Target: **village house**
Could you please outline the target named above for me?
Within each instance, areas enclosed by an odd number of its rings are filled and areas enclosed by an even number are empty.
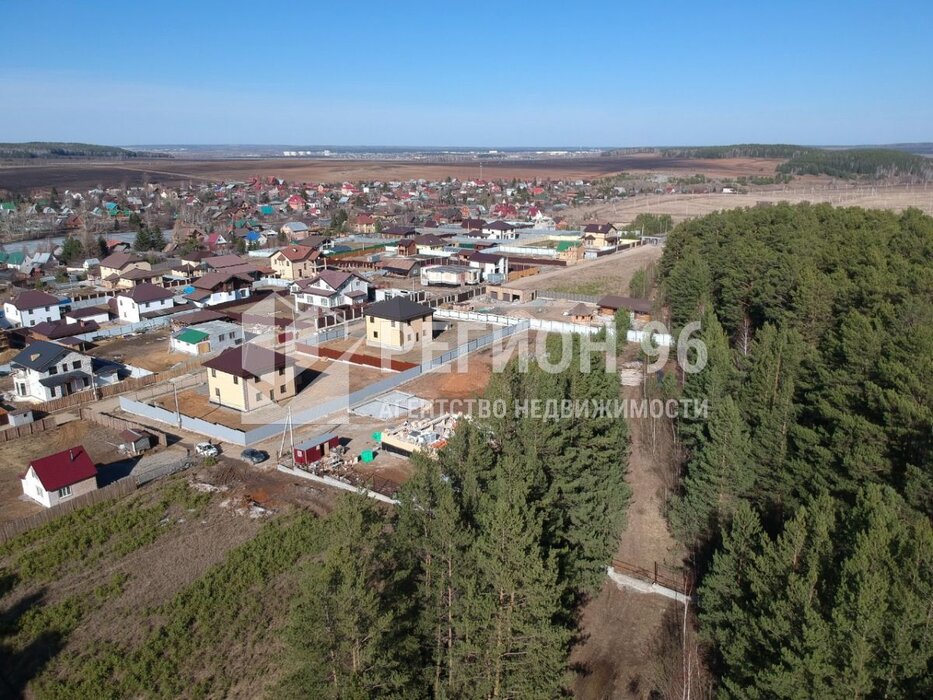
[[[589,325],[593,319],[593,313],[594,309],[590,306],[581,302],[570,308],[565,314],[570,317],[572,323]]]
[[[252,275],[245,273],[213,272],[204,275],[196,280],[192,286],[194,291],[185,294],[185,298],[200,308],[246,298],[251,295],[253,279]]]
[[[421,268],[420,279],[422,285],[433,285],[456,286],[480,284],[482,273],[479,268],[463,265],[432,265]]]
[[[289,237],[290,240],[293,240],[308,233],[309,229],[307,225],[301,222],[292,221],[284,224],[280,229],[282,233]]]
[[[583,230],[583,241],[588,247],[603,248],[610,247],[616,245],[618,241],[618,233],[614,225],[610,223],[604,224],[587,224]]]
[[[216,357],[204,362],[203,366],[207,369],[209,400],[214,403],[241,411],[246,412],[296,396],[296,366],[282,354],[258,345],[245,344],[226,350]]]
[[[5,317],[9,324],[15,327],[30,327],[42,322],[57,321],[61,319],[60,299],[45,292],[29,290],[22,292],[11,301],[5,302],[3,308]]]
[[[92,387],[93,378],[91,358],[62,345],[46,341],[35,340],[11,360],[14,390],[17,397],[46,401],[66,396]]]
[[[221,320],[214,320],[189,326],[174,333],[170,339],[170,350],[196,356],[219,351],[231,347],[242,344],[244,340],[244,330],[239,324]]]
[[[376,233],[376,221],[372,215],[368,214],[359,214],[351,219],[351,224],[354,231],[358,233],[368,234],[372,234]]]
[[[97,490],[97,469],[84,447],[80,445],[31,461],[26,471],[20,476],[23,493],[43,506],[49,508],[71,498]]]
[[[305,280],[300,280],[292,284],[290,290],[295,297],[298,310],[308,306],[331,308],[343,306],[356,306],[364,303],[368,300],[370,284],[364,279],[354,273],[338,270],[323,270],[313,278]]]
[[[105,306],[92,306],[79,309],[74,309],[65,313],[65,321],[69,323],[87,323],[94,322],[99,324],[108,322],[111,317],[109,309]]]
[[[422,261],[416,258],[402,257],[392,257],[383,259],[376,263],[376,268],[383,270],[389,275],[401,277],[412,277],[418,275],[422,265]]]
[[[475,251],[467,256],[467,261],[470,267],[474,267],[480,269],[482,280],[487,281],[497,276],[504,277],[508,271],[508,259],[505,255]]]
[[[174,292],[164,288],[147,283],[143,283],[126,292],[122,293],[116,297],[117,315],[120,320],[131,323],[138,323],[144,315],[171,309],[174,305]]]
[[[651,320],[652,304],[649,300],[613,295],[607,295],[600,298],[597,302],[599,315],[606,316],[613,316],[618,310],[623,309],[630,312],[632,320],[648,322]]]
[[[320,255],[320,251],[312,248],[298,245],[290,245],[280,249],[269,258],[273,270],[281,279],[292,280],[303,279],[312,276],[318,268],[318,259]]]
[[[515,239],[519,237],[515,226],[500,220],[489,223],[483,224],[482,233],[489,238],[494,239]]]
[[[113,284],[117,283],[121,276],[133,269],[146,270],[151,270],[150,263],[131,253],[120,252],[109,255],[100,262],[100,275],[102,281],[109,282]]]
[[[366,316],[366,343],[370,346],[396,350],[403,350],[415,344],[431,340],[433,333],[433,309],[409,300],[402,295],[369,305],[365,310]]]

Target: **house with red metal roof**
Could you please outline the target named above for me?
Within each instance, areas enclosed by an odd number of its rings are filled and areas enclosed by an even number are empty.
[[[84,447],[80,445],[31,461],[28,468],[20,477],[24,494],[44,506],[51,507],[71,498],[85,494],[97,489],[97,469]]]

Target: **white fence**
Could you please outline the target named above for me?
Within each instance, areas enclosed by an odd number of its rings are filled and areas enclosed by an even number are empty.
[[[151,319],[147,319],[134,323],[125,324],[109,328],[100,328],[95,331],[73,336],[81,340],[91,341],[102,338],[120,337],[143,331],[147,331],[168,326],[170,322],[171,317],[167,316]]]
[[[514,327],[524,323],[524,328],[563,333],[573,333],[591,335],[597,333],[601,328],[588,325],[542,319],[522,319],[511,316],[445,309],[437,309],[434,314],[435,318],[453,320],[471,321],[501,326]]]

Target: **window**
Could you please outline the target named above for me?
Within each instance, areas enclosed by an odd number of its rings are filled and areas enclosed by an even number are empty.
[[[220,397],[220,390],[221,389],[217,388],[215,390],[215,395],[216,397]]]
[[[417,331],[415,334],[415,341],[418,342],[419,340],[419,334]]]
[[[286,392],[286,386],[284,385],[283,384],[280,388],[280,392],[281,394],[285,394]]]
[[[81,365],[80,361],[74,361],[72,364],[72,366],[73,370],[77,370],[79,369]]]
[[[285,370],[284,368],[280,368],[278,371],[278,375],[280,376],[284,376],[285,372]]]
[[[374,339],[378,339],[379,335],[378,331],[373,331],[373,337]]]
[[[217,374],[216,369],[211,369],[211,376],[215,378],[216,378]]]
[[[57,366],[53,366],[51,367],[50,367],[48,372],[50,376],[58,373],[58,369]]]
[[[256,395],[255,399],[257,402],[262,400],[262,396],[261,392],[257,392]]]
[[[393,319],[393,321],[391,321],[391,327],[394,328],[396,327],[396,323]]]
[[[72,495],[72,490],[70,486],[66,486],[58,490],[58,497],[61,498],[67,497]]]
[[[238,376],[234,376],[233,379],[233,383],[236,385],[240,384],[239,383],[239,378]]]

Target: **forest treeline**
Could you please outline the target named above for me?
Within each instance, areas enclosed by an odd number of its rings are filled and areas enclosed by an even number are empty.
[[[566,370],[550,374],[534,359],[526,373],[514,359],[503,374],[494,376],[485,396],[507,409],[487,419],[464,420],[436,459],[415,455],[415,474],[401,489],[399,505],[387,513],[360,496],[348,496],[326,522],[328,547],[323,555],[309,564],[290,622],[291,671],[279,690],[286,697],[345,698],[400,697],[409,698],[554,698],[564,693],[569,680],[568,655],[578,633],[578,611],[585,598],[600,588],[623,526],[629,492],[625,481],[628,441],[627,424],[608,415],[583,417],[578,420],[551,420],[515,410],[527,400],[603,401],[619,398],[617,374],[605,371],[601,355],[592,355],[592,372],[581,371],[579,339],[574,339],[575,360]],[[549,358],[556,362],[560,337],[549,338]]]
[[[710,646],[710,664],[724,697],[930,697],[933,693],[933,474],[933,219],[916,210],[895,212],[802,205],[725,211],[679,225],[670,236],[661,265],[664,292],[675,327],[700,318],[707,356],[706,369],[684,378],[682,394],[709,403],[708,419],[679,420],[677,430],[687,458],[680,489],[669,506],[672,529],[692,551],[699,574],[700,631]]]
[[[661,154],[667,157],[709,159],[742,158],[767,158],[782,159],[786,161],[777,166],[778,173],[784,175],[824,175],[845,179],[865,178],[870,179],[880,179],[892,177],[912,177],[927,180],[933,178],[933,159],[894,148],[866,148],[832,149],[782,144],[737,144],[724,146],[668,148],[661,149]]]
[[[0,159],[53,159],[76,158],[112,158],[116,159],[170,157],[166,154],[157,154],[134,151],[117,147],[82,143],[60,142],[26,142],[22,143],[0,143]]]

